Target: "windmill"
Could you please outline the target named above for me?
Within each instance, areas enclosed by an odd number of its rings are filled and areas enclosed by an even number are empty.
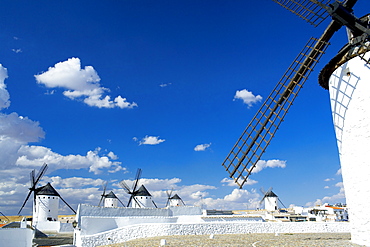
[[[242,188],[271,141],[300,90],[325,51],[333,34],[345,25],[350,40],[324,68],[319,75],[319,82],[322,87],[329,90],[330,100],[343,178],[343,184],[346,191],[346,201],[350,208],[351,227],[351,238],[354,243],[366,246],[370,245],[370,217],[365,213],[370,203],[370,188],[369,184],[370,170],[368,163],[368,148],[370,144],[370,99],[368,95],[370,88],[369,82],[370,78],[370,15],[366,15],[360,18],[355,17],[352,9],[358,0],[319,0],[272,0],[297,15],[316,27],[330,15],[332,20],[319,39],[311,38],[265,101],[231,150],[222,164],[234,182]]]
[[[75,215],[76,212],[60,195],[48,182],[45,186],[37,187],[37,185],[45,173],[47,169],[47,164],[44,164],[40,169],[37,175],[35,177],[35,170],[32,170],[30,174],[31,186],[29,189],[30,191],[27,196],[18,213],[19,215],[33,192],[33,199],[34,203],[33,208],[33,216],[32,225],[40,230],[48,230],[52,229],[55,230],[59,230],[60,225],[57,223],[58,219],[59,201],[60,200],[64,202]],[[44,224],[45,222],[49,222],[48,224]]]
[[[172,196],[173,190],[172,188],[171,191],[166,191],[167,197],[166,207],[169,206],[185,206],[185,204],[183,200],[177,195],[179,194],[174,194],[176,195]]]
[[[153,200],[150,198],[152,197],[145,187],[146,186],[142,185],[137,189],[139,180],[141,176],[142,170],[139,168],[137,171],[133,185],[131,190],[130,188],[124,180],[123,179],[120,183],[121,186],[130,196],[127,206],[128,207],[139,207],[139,208],[144,207],[150,207],[151,203],[152,204],[157,208],[157,206]]]
[[[308,42],[278,83],[251,121],[242,134],[225,159],[222,165],[240,188],[242,188],[275,134],[298,93],[329,45],[329,41],[336,31],[345,26],[349,29],[353,36],[352,42],[346,45],[351,46],[365,41],[370,34],[370,30],[366,28],[366,23],[352,15],[352,8],[358,0],[337,1],[331,4],[326,0],[319,1],[315,0],[293,0],[289,1],[285,0],[272,0],[299,16],[314,26],[319,25],[329,14],[333,19],[323,33],[320,38],[310,38]]]
[[[37,191],[36,187],[38,183],[46,172],[48,167],[47,168],[47,164],[43,164],[43,165],[40,169],[37,175],[35,177],[35,170],[32,170],[30,174],[31,187],[29,188],[29,192],[27,196],[18,213],[19,216],[21,212],[31,195],[33,192],[33,197],[34,205],[36,205],[36,191]]]
[[[121,200],[111,191],[110,193],[106,194],[107,187],[108,183],[107,181],[103,181],[101,189],[102,187],[103,193],[101,194],[101,198],[98,205],[100,207],[103,201],[104,208],[105,207],[117,207],[117,201],[119,201],[125,208],[125,206]]]
[[[262,187],[260,190],[263,195],[263,198],[260,200],[259,205],[261,206],[264,201],[265,210],[272,211],[278,210],[278,202],[280,202],[284,208],[286,208],[285,206],[277,195],[272,191],[272,187],[270,187],[266,192]]]
[[[136,200],[135,196],[136,196],[138,192],[137,188],[139,180],[141,176],[142,170],[139,168],[138,168],[133,185],[131,190],[130,188],[124,180],[123,179],[120,183],[121,186],[130,196],[127,206],[128,207],[129,207],[133,199],[138,205],[140,205],[138,201]]]

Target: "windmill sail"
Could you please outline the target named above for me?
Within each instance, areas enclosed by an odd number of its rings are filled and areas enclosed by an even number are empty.
[[[324,40],[311,38],[302,51],[297,57],[269,96],[251,121],[222,164],[229,174],[239,186],[241,189],[244,184],[272,139],[297,95],[305,82],[327,47],[328,43]]]
[[[317,2],[326,5],[332,1],[330,0],[321,1],[299,0],[272,0],[277,3],[281,6],[285,8],[303,19],[312,25],[316,27],[317,26],[325,20],[329,15],[326,10],[326,9],[317,4]]]
[[[343,1],[343,5],[338,1],[326,6],[325,4],[330,1],[304,0],[295,1],[291,0],[284,1],[274,0],[282,6],[299,15],[304,12],[297,10],[298,6],[308,12],[318,13],[319,7],[323,10],[325,10],[332,16],[332,20],[320,38],[316,39],[311,38],[305,47],[292,64],[251,121],[222,164],[232,179],[242,188],[244,184],[274,136],[283,119],[303,85],[325,51],[329,41],[336,31],[340,29],[343,25],[347,26],[355,36],[367,37],[369,30],[365,27],[363,22],[352,14],[352,8],[358,0],[351,0]],[[361,37],[358,42],[362,41]]]

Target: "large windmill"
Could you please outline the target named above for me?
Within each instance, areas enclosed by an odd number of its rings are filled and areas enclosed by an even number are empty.
[[[336,1],[328,0],[272,0],[297,15],[316,27],[330,15],[332,20],[319,39],[311,38],[304,48],[293,62],[246,128],[222,164],[233,180],[242,188],[263,154],[276,132],[297,95],[305,82],[324,53],[334,33],[344,26],[347,28],[350,38],[350,42],[344,46],[338,54],[345,58],[346,52],[354,50],[365,50],[357,55],[365,61],[365,68],[367,66],[367,71],[361,73],[369,73],[368,59],[365,55],[369,48],[369,38],[370,34],[369,25],[369,16],[358,18],[353,15],[353,8],[357,0]],[[352,231],[352,239],[360,243],[366,243],[357,240],[356,234],[365,231],[361,227],[367,225],[366,229],[367,240],[366,244],[370,244],[370,217],[366,218],[365,223],[358,221],[352,225],[361,225],[357,229]],[[343,130],[343,125],[344,117],[342,112],[348,110],[348,104],[341,108],[332,106],[334,121],[336,121],[336,114],[342,117],[338,122],[342,121],[336,129],[338,144],[344,145],[341,136],[338,136],[338,129]],[[336,58],[334,67],[330,72],[334,71],[346,62],[347,60],[341,63]],[[334,76],[339,82],[347,79],[342,77],[341,68],[339,74]],[[346,186],[346,176],[343,170],[343,177],[344,185]],[[370,169],[364,166],[367,175],[370,175]],[[337,92],[344,90],[336,85]],[[343,169],[343,156],[341,152],[341,164]],[[369,198],[369,189],[366,194],[362,196]],[[353,72],[346,72],[346,76],[351,76]],[[343,105],[337,97],[334,101]],[[370,188],[368,184],[362,184],[362,187]],[[346,187],[347,204],[349,199],[347,188]],[[351,184],[354,180],[348,180],[347,185]],[[353,222],[359,217],[355,216],[351,221]],[[348,87],[354,89],[357,84]],[[350,94],[347,101],[352,99]],[[370,126],[364,126],[363,130]],[[356,78],[361,78],[358,74]],[[369,76],[365,78],[369,81]],[[339,112],[338,108],[343,109]],[[352,213],[356,210],[351,209]]]
[[[32,170],[30,174],[31,186],[29,189],[29,192],[18,213],[19,216],[21,212],[32,194],[33,194],[33,221],[44,221],[57,220],[58,211],[59,203],[59,199],[63,201],[71,210],[75,215],[76,212],[60,195],[49,183],[44,186],[38,187],[37,186],[40,181],[42,177],[46,172],[48,167],[45,163],[40,169],[36,176],[35,174],[35,170]]]

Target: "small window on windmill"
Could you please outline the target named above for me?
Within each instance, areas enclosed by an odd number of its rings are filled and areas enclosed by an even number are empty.
[[[347,68],[345,70],[344,68],[343,75],[345,75],[349,77],[351,74],[350,70],[351,69]]]

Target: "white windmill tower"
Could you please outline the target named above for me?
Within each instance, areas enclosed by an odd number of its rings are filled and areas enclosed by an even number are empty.
[[[351,40],[337,54],[322,73],[320,84],[325,88],[329,89],[340,156],[344,188],[346,192],[347,205],[351,208],[349,216],[352,227],[351,232],[352,241],[357,244],[370,246],[370,214],[367,213],[367,209],[370,204],[370,186],[369,182],[370,172],[367,155],[370,144],[370,100],[368,94],[370,90],[369,80],[370,76],[369,55],[370,28],[368,15],[361,18],[354,16],[352,9],[358,0],[272,0],[315,26],[323,22],[330,15],[332,20],[319,39],[311,38],[300,54],[288,69],[247,127],[222,164],[232,179],[242,188],[269,144],[301,89],[328,46],[330,40],[336,31],[345,26],[351,34]]]
[[[60,226],[58,221],[59,205],[59,200],[61,200],[76,214],[75,210],[68,205],[68,204],[52,186],[49,182],[44,186],[36,188],[37,185],[41,178],[45,173],[47,169],[47,164],[44,164],[41,168],[38,174],[35,177],[35,169],[31,173],[31,188],[29,188],[30,191],[27,196],[21,208],[18,213],[19,215],[33,192],[34,197],[33,210],[33,216],[32,225],[39,230],[55,231],[59,231]]]
[[[104,203],[104,207],[118,207],[118,200],[117,196],[112,192],[114,191],[112,191],[106,195],[105,196]]]
[[[260,204],[264,203],[264,206],[265,210],[270,211],[274,211],[278,210],[278,197],[272,190],[268,190],[264,195],[261,201],[260,200]]]

